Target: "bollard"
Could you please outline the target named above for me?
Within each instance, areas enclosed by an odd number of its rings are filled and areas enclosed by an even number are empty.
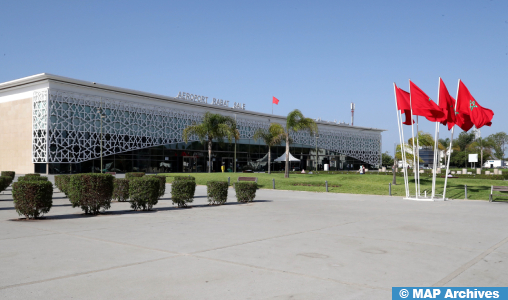
[[[328,182],[326,181],[325,180],[326,192],[328,192]]]
[[[273,183],[273,189],[275,189],[275,179],[272,179]]]
[[[391,189],[391,183],[389,183],[389,196],[393,195],[392,194]]]
[[[230,186],[230,177],[228,177],[228,186]]]
[[[465,199],[467,199],[468,198],[467,193],[467,185],[465,185]]]
[[[424,193],[424,197],[427,198],[427,191],[425,189]]]

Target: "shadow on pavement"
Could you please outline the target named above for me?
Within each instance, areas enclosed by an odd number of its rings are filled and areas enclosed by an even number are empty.
[[[208,208],[226,206],[239,205],[243,205],[251,203],[260,202],[274,202],[271,200],[255,200],[251,202],[227,202],[222,205],[198,204],[185,207],[179,207],[175,206],[167,207],[154,207],[153,210],[147,211],[124,210],[108,211],[101,213],[97,215],[89,215],[82,213],[78,213],[58,215],[47,216],[41,217],[35,220],[62,220],[66,219],[89,218],[97,217],[114,216],[124,215],[145,214],[149,214],[166,211],[175,210],[179,210],[197,208]],[[58,204],[52,206],[56,207],[65,207],[72,206],[72,204]],[[26,218],[19,218],[17,219],[11,219],[8,221],[26,221]],[[14,207],[7,207],[5,208],[0,208],[0,210],[14,210]],[[129,203],[127,202],[117,202],[118,203]],[[164,200],[163,198],[158,200]],[[28,221],[34,221],[33,219]]]

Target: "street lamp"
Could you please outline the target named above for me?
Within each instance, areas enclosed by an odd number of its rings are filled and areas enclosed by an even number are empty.
[[[98,115],[99,113],[100,119],[100,151],[101,169],[101,173],[103,173],[103,157],[102,142],[103,138],[102,133],[102,119],[106,117],[107,116],[103,113],[102,106],[102,102],[101,105],[97,110]]]
[[[318,167],[318,154],[317,139],[319,138],[319,134],[316,133],[315,135],[315,139],[316,155],[316,162],[315,171],[317,171]]]
[[[236,128],[237,123],[236,114],[234,114],[235,118],[235,133],[234,131],[235,136],[234,153],[234,163],[233,161],[234,167],[233,169],[235,174],[237,172],[236,168],[237,170],[236,152],[237,148],[236,149],[237,143],[237,138],[236,140],[237,130],[237,126]]]

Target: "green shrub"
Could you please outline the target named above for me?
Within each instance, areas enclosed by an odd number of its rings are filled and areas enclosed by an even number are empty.
[[[195,181],[189,180],[175,180],[172,184],[171,192],[172,200],[173,204],[177,204],[179,208],[185,206],[189,203],[193,202],[195,191],[196,185]]]
[[[52,202],[53,186],[51,182],[47,181],[21,181],[13,184],[13,196],[15,209],[19,215],[24,215],[27,219],[32,218],[36,218],[48,212],[52,206]]]
[[[228,189],[228,182],[226,181],[208,181],[207,184],[207,194],[209,203],[213,205],[213,204],[217,204],[219,205],[223,204],[227,201]]]
[[[238,202],[252,202],[255,197],[256,192],[257,188],[257,183],[255,182],[237,182],[235,183],[235,187],[236,197]]]
[[[41,175],[37,173],[28,173],[30,174],[26,174],[23,176],[29,178],[36,177],[41,177]]]
[[[56,175],[55,178],[55,183],[56,187],[68,197],[68,190],[70,179],[70,175]]]
[[[114,182],[114,189],[112,198],[118,201],[128,201],[129,197],[129,179],[122,179],[120,178],[116,179],[115,177]]]
[[[1,171],[0,176],[8,176],[14,178],[15,176],[15,171]]]
[[[48,181],[48,177],[42,176],[30,176],[34,174],[26,174],[28,175],[18,177],[18,182],[25,181]]]
[[[11,180],[11,178],[7,176],[0,176],[0,192],[4,191],[10,184]]]
[[[156,175],[152,177],[154,177],[158,179],[159,181],[159,196],[158,194],[159,199],[163,196],[164,196],[166,188],[166,177],[164,176]]]
[[[153,206],[158,203],[160,184],[160,180],[154,176],[145,176],[147,177],[134,178],[129,180],[129,192],[131,207],[135,210],[141,209],[144,210],[151,210]]]
[[[14,179],[15,177],[15,172],[13,171],[1,171],[0,176],[6,176],[11,178],[11,180],[10,180],[8,185],[10,185]]]
[[[69,199],[73,207],[81,207],[86,214],[98,214],[101,208],[105,210],[110,208],[114,185],[113,181],[114,177],[109,174],[90,173],[88,174],[83,174],[71,175],[68,191],[69,193]]]
[[[128,172],[127,174],[126,172],[125,178],[128,179],[140,177],[142,177],[146,174],[143,172]]]
[[[186,181],[194,181],[195,183],[195,177],[191,176],[175,176],[173,181],[185,180]]]

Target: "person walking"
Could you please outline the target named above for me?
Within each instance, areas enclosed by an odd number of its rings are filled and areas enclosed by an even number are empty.
[[[359,171],[360,175],[363,175],[364,173],[364,167],[365,166],[361,165]]]

